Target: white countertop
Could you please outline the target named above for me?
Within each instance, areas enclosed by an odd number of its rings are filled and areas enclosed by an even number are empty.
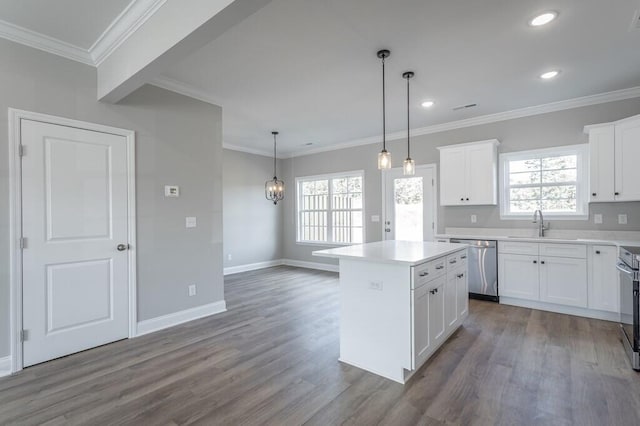
[[[344,258],[355,259],[385,263],[397,263],[406,264],[412,266],[446,255],[456,252],[465,247],[459,244],[427,242],[418,242],[389,240],[362,244],[324,250],[314,251],[313,255],[332,258]]]
[[[586,238],[567,238],[545,237],[530,237],[510,236],[488,235],[472,235],[450,234],[438,234],[434,238],[451,239],[486,240],[523,242],[546,243],[582,244],[612,245],[617,246],[623,246],[640,247],[640,241],[634,240],[627,241],[623,240],[588,239]]]

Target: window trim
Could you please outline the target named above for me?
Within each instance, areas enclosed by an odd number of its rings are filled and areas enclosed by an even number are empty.
[[[508,180],[509,176],[505,171],[506,165],[509,161],[566,155],[577,155],[577,170],[576,187],[577,213],[543,213],[545,219],[562,220],[589,220],[589,199],[588,195],[589,177],[589,155],[588,144],[577,144],[571,145],[523,151],[504,153],[499,154],[499,182],[500,204],[500,220],[531,220],[531,213],[511,213],[507,210],[509,205],[510,200],[508,196],[510,186]]]
[[[295,223],[296,244],[303,245],[333,247],[337,247],[353,245],[359,243],[345,243],[326,241],[300,240],[300,214],[299,207],[301,204],[301,198],[300,184],[305,181],[330,180],[337,178],[352,177],[362,177],[362,220],[363,244],[366,240],[366,231],[365,178],[364,170],[351,170],[353,171],[337,172],[317,175],[301,176],[295,178],[295,188],[296,192],[294,209]],[[327,237],[331,239],[332,235],[331,213],[333,210],[331,204],[331,200],[332,190],[330,182],[329,184],[329,205],[331,208],[327,210],[328,214],[328,221],[331,225],[331,227],[327,226]]]

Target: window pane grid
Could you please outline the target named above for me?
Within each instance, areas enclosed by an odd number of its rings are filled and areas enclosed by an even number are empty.
[[[312,242],[359,243],[363,242],[363,210],[362,175],[346,175],[329,178],[319,178],[315,180],[299,180],[298,185],[298,240]]]

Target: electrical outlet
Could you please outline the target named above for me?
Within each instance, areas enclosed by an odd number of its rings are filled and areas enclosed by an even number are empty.
[[[188,295],[191,297],[196,295],[196,285],[194,284],[188,286]]]
[[[371,281],[369,284],[369,288],[373,290],[382,291],[383,287],[383,285],[382,281]]]
[[[371,222],[380,222],[380,216],[378,215],[372,215],[371,218]]]
[[[232,254],[228,254],[227,256],[227,260],[230,261],[232,260]]]
[[[622,225],[626,225],[627,223],[627,214],[619,214],[618,217],[618,223]]]
[[[473,223],[477,223],[477,216],[476,214],[472,214],[470,218],[472,224]]]
[[[602,224],[603,222],[603,215],[601,214],[594,214],[594,224]]]
[[[185,220],[185,227],[188,228],[195,228],[197,225],[197,218],[195,217],[186,217]]]

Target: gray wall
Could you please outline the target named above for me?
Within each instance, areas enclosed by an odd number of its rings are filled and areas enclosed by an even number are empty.
[[[9,353],[9,254],[8,141],[7,108],[11,107],[119,127],[136,131],[138,280],[138,303],[139,321],[220,300],[224,297],[222,269],[222,183],[221,108],[150,86],[143,87],[117,106],[96,102],[96,69],[4,40],[0,41],[0,175],[0,237],[0,357]],[[163,188],[165,184],[181,185],[181,197],[177,199],[164,199]],[[184,216],[197,216],[199,228],[186,230],[184,226]],[[198,284],[198,296],[188,297],[187,284]]]
[[[640,113],[640,98],[626,100],[476,126],[412,138],[412,156],[417,164],[439,164],[438,146],[497,138],[501,143],[498,152],[510,152],[583,143],[587,143],[587,136],[582,133],[584,125],[613,121]],[[293,158],[284,161],[285,179],[293,185],[295,177],[352,170],[365,170],[365,199],[366,241],[379,241],[382,237],[380,224],[370,222],[371,215],[380,215],[382,206],[381,183],[381,172],[377,170],[376,157],[382,146],[375,144]],[[500,220],[498,206],[438,207],[438,231],[443,232],[446,227],[522,228],[529,225],[525,220]],[[628,203],[606,203],[590,205],[590,214],[599,213],[604,214],[604,224],[594,226],[592,218],[588,221],[552,221],[553,228],[599,230],[623,230],[640,231],[640,202]],[[324,263],[336,263],[331,260],[312,256],[310,252],[323,247],[295,244],[295,210],[294,199],[290,197],[285,204],[283,254],[285,258]],[[388,150],[392,153],[394,165],[400,166],[406,153],[406,140],[388,142]],[[617,213],[627,213],[628,225],[617,225]],[[475,225],[470,222],[470,214],[476,214],[478,220]]]
[[[273,159],[268,157],[224,149],[223,154],[223,188],[224,210],[223,218],[224,228],[224,267],[230,267],[274,260],[282,258],[282,217],[283,207],[282,203],[275,205],[264,198],[264,182],[273,177]],[[285,192],[287,197],[293,196],[294,187],[287,181],[288,186]],[[281,170],[282,161],[278,159],[278,170]]]

